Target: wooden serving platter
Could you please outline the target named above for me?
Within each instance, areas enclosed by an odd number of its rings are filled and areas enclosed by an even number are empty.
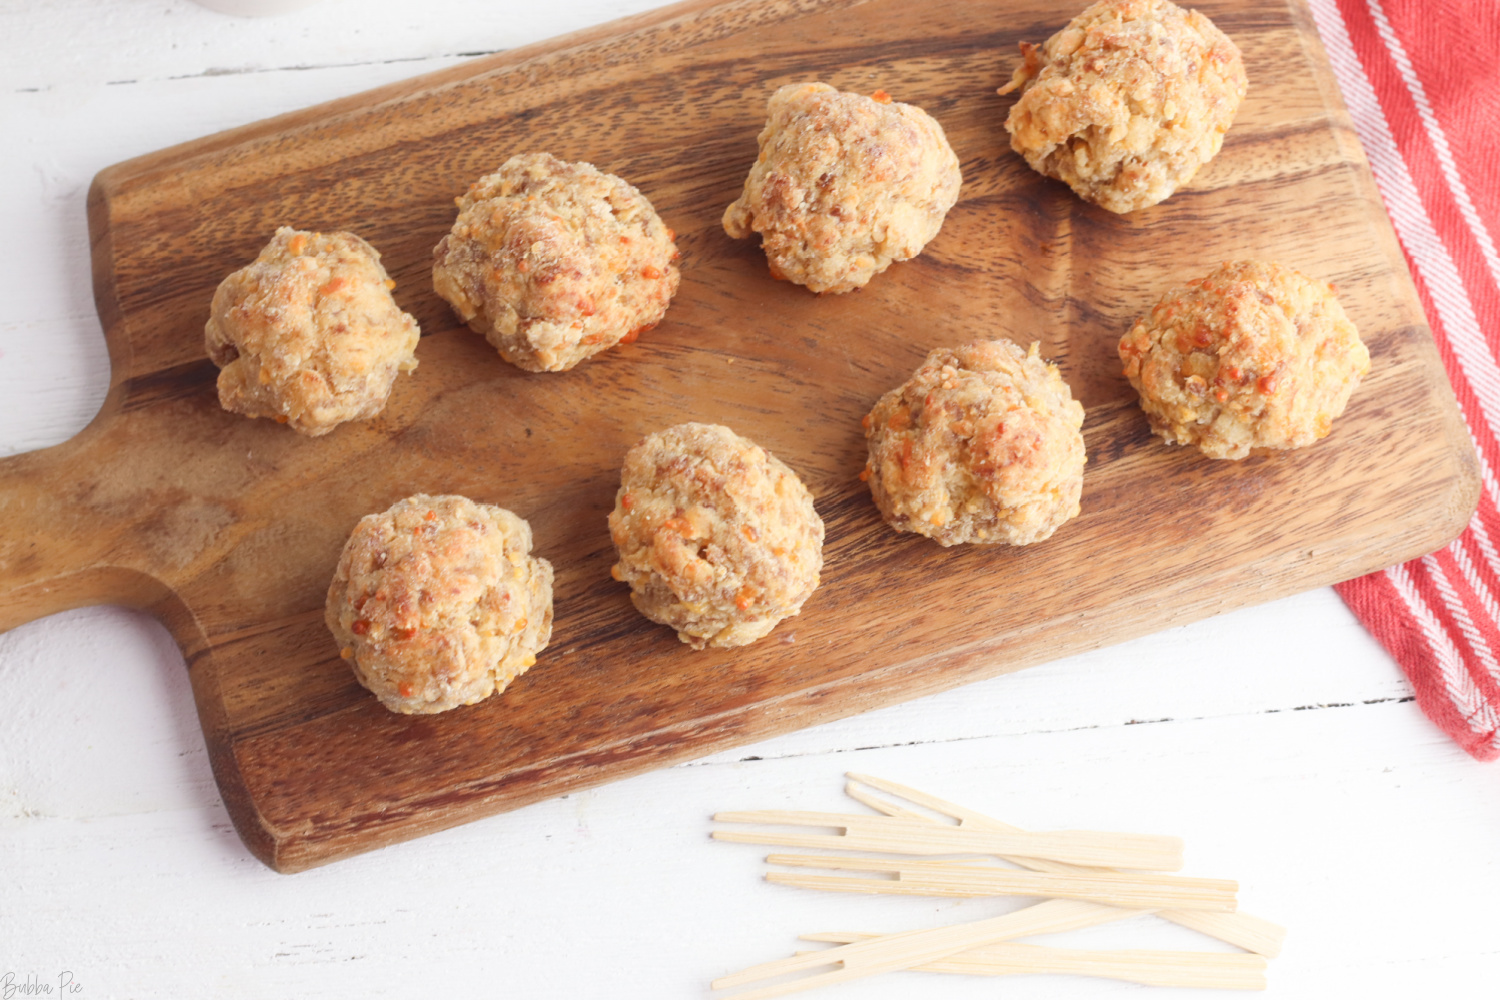
[[[1476,464],[1403,263],[1309,16],[1300,1],[1200,5],[1243,47],[1252,87],[1220,157],[1166,204],[1119,218],[1034,175],[1008,148],[997,86],[1008,78],[1020,40],[1042,41],[1071,14],[1036,0],[740,0],[682,5],[165,150],[104,170],[89,195],[96,296],[113,360],[112,390],[100,416],[72,442],[0,461],[0,628],[82,603],[119,602],[153,609],[182,644],[220,790],[245,844],[271,867],[290,872],[582,787],[1378,569],[1439,547],[1462,529],[1477,498]],[[453,221],[453,196],[515,152],[538,150],[592,162],[637,184],[680,235],[685,280],[663,325],[565,374],[530,375],[506,365],[431,292],[429,251]],[[434,717],[393,716],[357,685],[322,623],[323,595],[342,543],[358,518],[416,491],[455,492],[513,509],[533,523],[538,551],[557,566],[556,634],[537,665],[499,698]],[[864,460],[860,416],[934,346],[999,335],[1041,342],[1087,408],[1084,512],[1047,543],[1024,549],[941,547],[885,529],[857,477]],[[725,423],[774,451],[809,482],[828,528],[824,583],[799,616],[743,650],[694,652],[636,614],[611,575],[607,521],[623,452],[645,432],[687,419]],[[1329,439],[1303,452],[1218,463],[1152,439],[1114,356],[1117,337],[1170,284],[1245,255],[1271,257],[1333,281],[1372,349],[1375,368]],[[920,104],[942,121],[964,166],[962,199],[922,258],[895,266],[860,293],[822,298],[771,279],[757,246],[725,237],[718,221],[754,156],[766,98],[778,84],[810,79]],[[221,411],[201,340],[211,292],[281,225],[358,231],[378,247],[424,332],[416,375],[401,379],[383,416],[315,440]]]

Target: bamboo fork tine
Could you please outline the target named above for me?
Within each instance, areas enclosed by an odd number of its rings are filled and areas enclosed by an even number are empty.
[[[926,815],[902,807],[869,793],[852,782],[846,783],[845,791],[850,797],[875,810],[885,815],[911,819],[929,819]],[[848,777],[855,777],[852,773]]]
[[[1051,858],[1078,863],[1167,872],[1181,867],[1182,842],[1179,838],[1153,835],[1069,830],[1040,832],[962,829],[923,819],[855,814],[766,810],[717,813],[715,821],[828,827],[842,831],[836,834],[777,834],[716,830],[711,835],[716,839],[749,843],[838,848],[918,855],[981,854]]]
[[[1280,953],[1286,934],[1286,929],[1270,921],[1243,912],[1219,913],[1174,909],[1158,911],[1158,915],[1180,925],[1269,958],[1274,958]]]
[[[977,821],[989,828],[1015,830],[1019,829],[974,812],[956,804],[909,786],[857,772],[847,772],[846,777],[874,788],[900,797],[958,821],[960,825],[966,822]],[[910,815],[919,815],[907,810],[902,810]]]
[[[842,971],[857,966],[860,956],[852,951],[836,948],[822,950],[797,952],[791,957],[758,964],[713,980],[710,985],[713,990],[726,989],[762,980],[832,965],[839,966]],[[900,942],[901,934],[863,936],[842,943],[850,945],[872,943],[891,944]],[[798,989],[807,989],[824,984],[829,973],[822,973],[795,982]],[[742,993],[733,999],[740,1000]]]
[[[806,855],[774,853],[767,856],[766,863],[791,867],[818,868],[834,870],[889,873],[898,877],[910,874],[948,874],[959,877],[977,876],[982,878],[993,873],[1014,877],[1022,882],[1033,881],[1039,886],[1054,881],[1049,875],[990,865],[975,861],[942,859],[850,856],[844,855]],[[1127,875],[1112,873],[1112,879],[1116,881],[1165,882],[1186,881],[1182,876],[1164,875]]]
[[[752,831],[713,830],[710,835],[713,839],[728,842],[793,847],[843,849],[857,850],[862,848],[853,846],[849,837],[842,835],[808,834],[781,834]]]
[[[1080,875],[1057,875],[946,861],[907,861],[867,858],[771,854],[766,862],[782,866],[889,874],[895,878],[841,878],[770,872],[765,877],[770,882],[833,891],[966,897],[1010,895],[1081,899],[1133,909],[1157,909],[1167,907],[1225,912],[1234,911],[1237,886],[1233,881],[1162,875],[1095,873]]]
[[[864,820],[874,818],[855,814],[828,813],[813,811],[785,810],[752,810],[748,811],[728,811],[715,813],[712,818],[716,822],[825,827],[847,830],[850,820]]]
[[[1005,942],[982,946],[914,967],[912,971],[921,971],[993,976],[1028,973],[1070,974],[1123,980],[1149,986],[1259,990],[1265,989],[1266,958],[1256,954],[1143,950],[1087,950],[1055,948]],[[877,935],[848,932],[825,932],[802,935],[803,940],[834,943],[849,943],[872,939]]]
[[[801,888],[870,895],[906,895],[932,897],[968,898],[1003,895],[1085,900],[1130,911],[1156,911],[1167,906],[1190,911],[1233,912],[1234,900],[1209,893],[1200,893],[1194,896],[1182,892],[1116,891],[1072,891],[1064,887],[1050,888],[976,884],[918,878],[895,880],[856,876],[850,877],[773,872],[766,876],[767,882]]]
[[[906,969],[987,944],[1011,938],[1064,931],[1119,919],[1130,912],[1075,900],[1051,900],[1004,915],[969,923],[873,937],[830,949],[768,962],[713,981],[712,988],[723,989],[832,964],[841,968],[738,994],[732,1000],[760,1000],[885,972]]]
[[[712,981],[711,989],[723,989],[830,965],[840,966],[840,971],[864,967],[871,958],[877,959],[883,956],[874,955],[875,947],[906,946],[914,936],[929,932],[911,931],[888,934],[871,934],[844,943],[850,945],[868,945],[868,948],[850,947],[801,952],[789,957],[755,965]],[[830,973],[823,973],[806,979],[778,985],[797,985],[800,990],[823,984],[822,979]],[[738,994],[732,1000],[740,1000],[745,994]],[[863,974],[875,974],[875,969]]]
[[[1172,909],[1156,911],[1164,919],[1269,958],[1275,957],[1280,953],[1286,933],[1285,929],[1269,921],[1242,912],[1218,913]],[[1019,828],[902,784],[860,773],[850,772],[846,776],[852,780],[902,798],[959,821],[960,826],[968,825],[972,829],[988,829],[1004,832],[1015,832]],[[1058,873],[1081,871],[1080,867],[1052,860],[1006,855],[1001,855],[1004,859],[1034,870]],[[892,808],[910,816],[920,815],[893,803],[875,804],[876,796],[862,796],[851,796],[889,816]],[[928,822],[941,827],[940,821],[924,816]]]
[[[772,825],[817,826],[833,828],[840,832],[833,834],[780,834],[751,831],[715,830],[710,834],[713,839],[729,842],[812,848],[838,848],[847,846],[846,839],[849,833],[845,822],[849,817],[845,815],[791,810],[721,811],[711,818],[716,822],[747,823],[760,823]]]
[[[1020,828],[974,813],[940,799],[912,789],[907,790],[920,797],[930,809],[959,820],[956,828],[991,829],[1000,832],[1021,832]],[[1005,855],[995,855],[1003,860],[1034,870],[1060,874],[1108,872],[1114,870],[1103,866],[1078,865],[1052,859]],[[918,813],[882,799],[858,789],[851,783],[846,783],[846,793],[857,800],[887,815],[892,815],[891,809],[909,818],[918,818],[940,826],[948,826],[927,814]],[[856,781],[869,783],[895,794],[906,786],[851,772],[846,776]]]

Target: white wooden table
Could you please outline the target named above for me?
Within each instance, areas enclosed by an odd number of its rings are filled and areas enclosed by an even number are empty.
[[[574,795],[296,876],[275,875],[249,856],[232,831],[212,780],[180,653],[160,626],[136,612],[101,607],[54,616],[0,637],[0,996],[110,997],[703,997],[711,978],[795,951],[798,931],[906,929],[991,916],[1017,903],[828,896],[763,883],[762,849],[709,841],[709,814],[727,808],[859,809],[841,795],[842,772],[855,769],[903,781],[1027,827],[1118,829],[1183,835],[1191,874],[1239,879],[1243,908],[1289,927],[1287,949],[1269,970],[1273,997],[1484,997],[1500,993],[1500,769],[1470,761],[1420,715],[1401,672],[1326,589]],[[654,6],[654,1],[332,0],[282,18],[238,21],[178,0],[0,0],[0,455],[47,446],[78,432],[104,399],[108,363],[92,301],[84,197],[95,171],[136,154]],[[1141,988],[1074,977],[1014,977],[1003,983],[904,972],[816,994],[854,998],[1105,997]],[[1082,946],[1214,947],[1180,928],[1145,918],[1065,938]]]

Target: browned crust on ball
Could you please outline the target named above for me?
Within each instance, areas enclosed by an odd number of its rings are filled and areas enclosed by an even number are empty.
[[[1370,365],[1370,354],[1337,299],[1332,286],[1270,261],[1245,260],[1225,263],[1201,279],[1169,290],[1149,314],[1138,320],[1119,342],[1119,355],[1154,432],[1169,443],[1194,445],[1212,458],[1240,459],[1257,449],[1290,449],[1306,446],[1326,436]]]
[[[551,637],[553,569],[547,560],[530,555],[532,536],[528,523],[504,508],[474,502],[462,496],[417,494],[360,521],[345,545],[327,595],[325,621],[361,684],[374,693],[388,710],[405,714],[431,714],[480,701],[500,691],[532,665]]]
[[[417,368],[414,352],[420,335],[415,318],[401,311],[390,294],[393,284],[380,263],[380,256],[366,241],[348,232],[316,233],[281,227],[253,263],[227,276],[216,289],[205,331],[205,348],[220,370],[217,385],[221,405],[228,411],[276,420],[309,437],[325,434],[342,422],[373,417],[384,408],[397,375]]]
[[[892,263],[917,256],[939,230],[961,187],[960,165],[939,124],[919,107],[892,101],[882,91],[874,98],[837,90],[820,82],[779,87],[769,101],[767,122],[759,137],[760,153],[739,198],[726,209],[722,223],[729,236],[742,239],[758,232],[773,274],[818,292],[843,293],[862,287]]]
[[[619,343],[631,341],[661,321],[680,282],[674,237],[644,195],[620,178],[585,163],[566,162],[544,153],[513,156],[497,171],[477,180],[457,202],[460,211],[451,232],[434,248],[433,287],[471,328],[484,335],[507,361],[529,371],[562,371]]]
[[[963,543],[1024,545],[1044,540],[1079,512],[1085,451],[1081,430],[1084,413],[1055,366],[1040,359],[1035,342],[1027,351],[1007,339],[934,350],[906,383],[882,396],[864,420],[869,456],[864,476],[882,516],[894,529],[922,534],[945,546]]]
[[[1023,88],[1006,121],[1013,149],[1038,172],[1065,182],[1081,197],[1119,214],[1162,202],[1216,154],[1246,92],[1247,82],[1240,50],[1205,15],[1180,8],[1168,0],[1100,0],[1083,11],[1040,47],[1022,42],[1023,62],[1001,94]]]
[[[631,585],[633,604],[647,619],[673,627],[692,648],[742,646],[766,635],[783,619],[796,614],[819,584],[824,526],[815,511],[811,494],[788,467],[760,447],[720,425],[686,423],[649,435],[627,453],[609,526],[619,556],[611,575]]]

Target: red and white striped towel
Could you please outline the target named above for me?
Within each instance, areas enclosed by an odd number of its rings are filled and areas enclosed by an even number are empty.
[[[1427,715],[1474,757],[1486,760],[1500,756],[1500,480],[1500,261],[1492,235],[1500,218],[1500,157],[1494,149],[1500,139],[1500,4],[1493,0],[1310,0],[1314,18],[1403,249],[1438,347],[1479,456],[1483,490],[1479,507],[1463,535],[1448,548],[1389,570],[1344,583],[1337,588],[1345,602],[1398,661],[1414,685],[1417,701]]]

